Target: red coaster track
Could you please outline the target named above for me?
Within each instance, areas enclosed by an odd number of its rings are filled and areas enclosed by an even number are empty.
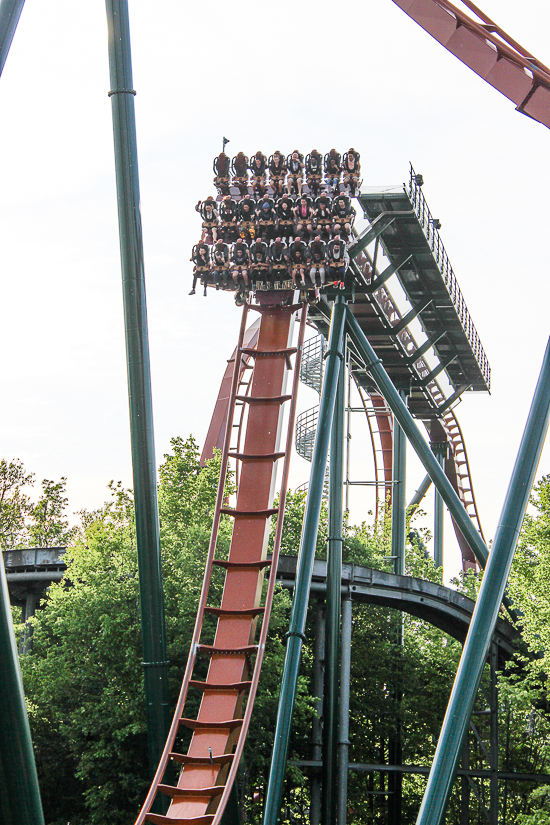
[[[478,22],[448,0],[392,0],[408,15],[466,65],[515,104],[517,110],[550,128],[550,70],[514,40],[469,0],[462,0],[463,4],[479,18]]]
[[[282,530],[301,356],[307,313],[304,305],[272,306],[267,300],[263,306],[256,307],[261,317],[259,328],[245,332],[248,304],[244,308],[238,346],[228,366],[209,435],[211,446],[217,443],[225,419],[220,480],[208,557],[188,663],[168,740],[153,783],[136,823],[216,825],[220,820],[236,774],[253,707],[265,644],[276,576],[270,577],[265,599],[262,605],[263,571],[271,565],[276,567]],[[240,475],[235,508],[225,507],[224,490],[229,457],[240,463]],[[247,407],[243,452],[231,452],[230,447],[235,407],[239,402]],[[221,514],[233,517],[234,523],[228,559],[215,556]],[[226,570],[223,593],[219,607],[207,604],[213,566]],[[189,687],[201,691],[202,697],[197,718],[186,718],[184,711]],[[215,615],[218,620],[213,644],[201,643],[204,613]],[[181,726],[193,731],[187,754],[175,753],[175,743]],[[182,766],[176,785],[170,787],[162,783],[169,759]],[[166,816],[150,812],[158,791],[172,799]],[[282,452],[279,446],[283,406],[288,400],[290,405],[286,443]],[[278,459],[284,459],[280,490],[280,507],[273,508],[276,467]],[[254,365],[248,394],[239,395],[239,387],[245,367],[251,358]],[[271,515],[278,515],[272,560],[266,558]],[[206,680],[201,682],[194,676],[198,657],[211,659]],[[302,309],[297,347],[290,347],[295,312]],[[296,353],[291,393],[285,394],[286,379]],[[256,642],[256,626],[260,616],[262,620],[259,637]]]

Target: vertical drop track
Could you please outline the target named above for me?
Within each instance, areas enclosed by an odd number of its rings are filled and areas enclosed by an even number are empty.
[[[171,728],[161,761],[136,825],[151,822],[160,825],[218,825],[235,778],[253,708],[266,639],[276,576],[270,576],[265,597],[262,605],[263,576],[266,569],[276,570],[282,532],[301,358],[307,313],[307,305],[273,306],[267,301],[252,308],[260,312],[261,319],[256,348],[243,346],[249,304],[244,307],[235,361],[236,366],[244,358],[251,358],[254,365],[249,393],[239,396],[239,369],[234,368],[228,409],[216,506],[203,584],[187,667]],[[247,406],[246,427],[242,452],[231,452],[230,444],[235,408],[238,402]],[[226,506],[224,491],[229,457],[236,460],[240,467],[235,509]],[[229,515],[234,521],[228,559],[219,559],[216,552],[221,514]],[[226,572],[220,605],[208,604],[212,571],[215,566]],[[201,643],[204,614],[218,617],[213,645]],[[187,717],[184,713],[189,687],[202,695],[196,719]],[[161,782],[170,759],[182,767],[176,785],[168,786]],[[182,727],[192,730],[187,754],[175,753],[175,741]],[[171,799],[166,816],[150,812],[158,791]],[[278,509],[273,507],[277,461],[283,459]],[[275,514],[277,518],[272,559],[267,559],[270,519]],[[279,445],[285,401],[290,403],[284,449]],[[297,347],[291,347],[294,312],[301,312]],[[209,659],[206,681],[196,678],[197,665],[204,657]],[[290,369],[292,373],[291,393],[285,395],[286,381]],[[256,625],[260,616],[261,628],[256,642]]]

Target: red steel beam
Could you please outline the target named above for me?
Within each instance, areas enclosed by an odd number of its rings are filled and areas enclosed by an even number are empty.
[[[477,15],[481,22],[475,20],[448,0],[392,0],[402,10],[472,70],[515,104],[517,109],[550,129],[550,70],[518,44],[468,0],[463,0],[463,4]]]
[[[276,460],[282,454],[277,452],[284,399],[292,399],[282,481],[286,486],[299,373],[299,361],[305,326],[306,311],[303,307],[298,350],[289,348],[292,315],[299,306],[260,307],[261,320],[256,349],[252,351],[243,339],[244,321],[234,363],[247,353],[255,361],[249,397],[243,400],[249,406],[244,443],[240,456],[241,470],[235,510],[223,506],[223,482],[228,455],[232,420],[238,390],[239,370],[233,370],[231,390],[224,402],[230,411],[225,416],[225,433],[219,491],[210,550],[190,656],[169,739],[154,782],[137,822],[207,825],[218,822],[236,771],[257,687],[275,578],[271,577],[264,606],[260,605],[264,570],[272,563],[266,559],[269,531],[269,516],[276,511],[272,509]],[[232,512],[234,523],[228,559],[215,559],[217,525],[222,512]],[[221,604],[212,608],[206,606],[211,569],[216,562],[226,571]],[[218,619],[213,645],[201,644],[202,619],[204,612],[214,613]],[[184,707],[189,687],[203,692],[197,718],[185,718]],[[162,784],[163,768],[170,756],[183,767],[175,787]],[[172,797],[166,817],[151,813],[150,808],[157,790]],[[210,663],[205,683],[192,677],[197,653],[208,653]],[[174,753],[174,743],[181,726],[193,730],[187,754]],[[288,358],[296,350],[297,356],[291,397],[284,395]],[[257,617],[263,614],[261,638],[255,644]],[[284,497],[277,524],[276,537],[281,538]],[[256,654],[256,665],[251,665],[250,654]],[[243,701],[246,695],[247,707],[243,717]]]

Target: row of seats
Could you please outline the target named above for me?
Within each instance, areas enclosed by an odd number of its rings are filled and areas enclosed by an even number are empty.
[[[270,241],[279,234],[287,238],[298,236],[306,240],[319,231],[327,241],[334,235],[341,233],[348,239],[356,216],[356,212],[348,196],[343,194],[331,199],[324,194],[314,200],[306,195],[294,199],[286,194],[276,201],[266,194],[257,202],[248,195],[238,202],[226,195],[219,206],[211,195],[204,201],[199,201],[195,207],[203,219],[201,240],[212,243],[221,238],[232,243],[239,235],[249,242],[258,236]]]
[[[339,192],[342,187],[354,197],[360,185],[360,155],[355,149],[351,148],[342,155],[333,148],[324,156],[315,149],[305,156],[297,150],[286,156],[278,150],[268,157],[260,151],[249,157],[240,151],[232,160],[223,152],[213,160],[213,168],[215,175],[214,182],[220,195],[232,194],[231,182],[243,198],[247,193],[258,197],[268,192],[279,197],[285,193],[301,195],[305,184],[308,193],[315,197],[322,191]]]
[[[232,288],[246,294],[252,289],[281,289],[306,288],[306,277],[308,277],[312,288],[324,288],[328,281],[343,288],[349,261],[346,242],[337,235],[327,244],[318,235],[308,244],[297,238],[287,245],[280,236],[268,244],[259,238],[249,245],[241,239],[230,245],[220,239],[212,246],[202,241],[194,245],[191,259],[195,265],[191,295],[195,293],[198,280],[204,285],[204,296],[209,284],[221,289]]]

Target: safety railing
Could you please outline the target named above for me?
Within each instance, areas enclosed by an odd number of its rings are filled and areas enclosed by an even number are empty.
[[[296,418],[295,443],[296,451],[301,457],[310,462],[312,461],[313,450],[315,439],[318,420],[319,405],[305,411]],[[329,463],[330,459],[328,456],[323,488],[323,498],[328,498],[329,488]],[[306,482],[295,489],[298,492],[307,491],[309,482]]]
[[[438,221],[433,218],[421,188],[421,176],[417,175],[411,163],[409,184],[407,193],[419,220],[433,255],[437,263],[461,324],[467,337],[488,388],[490,390],[491,378],[491,369],[477,331],[470,315],[438,230]]]
[[[300,381],[321,394],[323,370],[323,360],[325,345],[325,341],[324,336],[319,335],[307,340],[304,344],[300,369]]]
[[[295,444],[297,453],[303,458],[308,461],[312,461],[313,450],[317,425],[318,413],[319,407],[316,406],[305,411],[298,416],[296,420],[296,427]]]

